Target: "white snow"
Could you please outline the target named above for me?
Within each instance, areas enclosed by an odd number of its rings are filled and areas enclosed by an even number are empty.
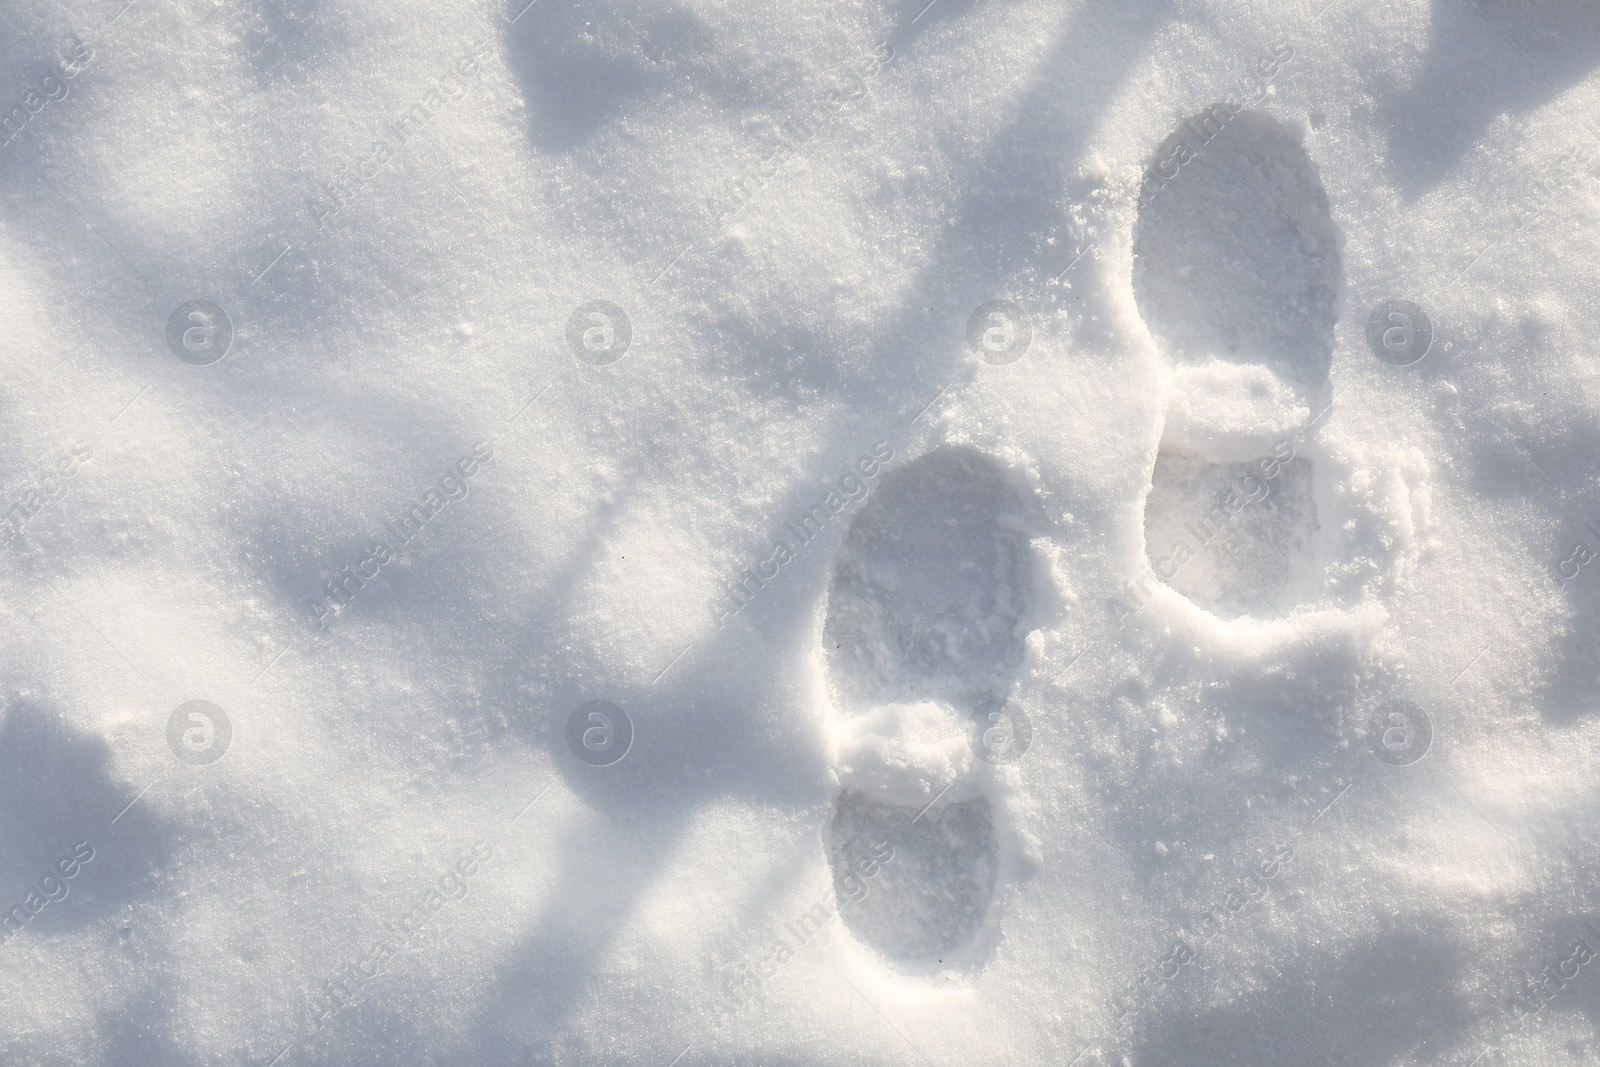
[[[4,1065],[697,1064],[1600,1065],[1600,883],[1594,782],[1600,769],[1600,9],[1591,0],[803,3],[601,0],[14,3],[0,11],[0,1055]]]

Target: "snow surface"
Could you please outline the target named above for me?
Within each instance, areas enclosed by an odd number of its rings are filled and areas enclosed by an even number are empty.
[[[1600,7],[1591,0],[742,3],[729,1],[5,0],[0,17],[0,906],[0,1063],[24,1065],[671,1064],[1600,1065],[1600,862],[1595,779],[1600,770]]]

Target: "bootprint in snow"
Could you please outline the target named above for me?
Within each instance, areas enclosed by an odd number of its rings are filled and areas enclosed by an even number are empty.
[[[1337,237],[1317,169],[1292,131],[1267,115],[1217,106],[1180,124],[1153,157],[1133,235],[1133,287],[1141,316],[1175,368],[1171,400],[1146,502],[1145,539],[1150,565],[1162,582],[1220,615],[1273,614],[1272,608],[1314,595],[1308,558],[1318,530],[1308,426],[1327,406],[1326,392],[1342,278]]]
[[[859,940],[904,971],[918,971],[981,963],[1000,863],[995,767],[975,757],[973,714],[1007,699],[1021,665],[1032,596],[1031,512],[995,461],[972,448],[942,448],[886,475],[873,497],[853,518],[834,566],[823,629],[824,659],[836,714],[836,763],[842,787],[826,837],[839,898],[854,884],[854,849],[864,842],[891,845],[894,858],[877,870],[866,895],[841,910],[845,924]]]

